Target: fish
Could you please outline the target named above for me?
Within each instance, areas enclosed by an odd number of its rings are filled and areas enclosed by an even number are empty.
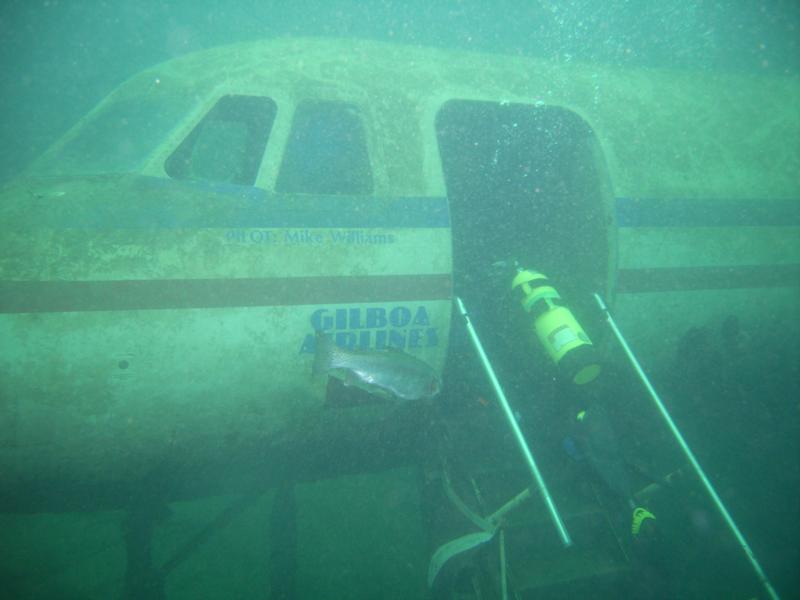
[[[312,371],[312,376],[318,379],[327,375],[341,379],[345,385],[353,386],[379,397],[406,400],[432,399],[441,391],[442,381],[434,369],[424,361],[399,349],[357,349],[351,350],[337,347],[331,334],[318,333]]]

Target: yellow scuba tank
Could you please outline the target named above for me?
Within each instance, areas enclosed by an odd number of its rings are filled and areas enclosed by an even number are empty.
[[[600,372],[601,368],[596,358],[593,344],[570,310],[564,304],[558,292],[552,286],[546,276],[538,272],[520,268],[512,282],[512,291],[521,295],[522,308],[533,318],[533,327],[539,342],[556,365],[561,376],[580,386],[594,380]]]

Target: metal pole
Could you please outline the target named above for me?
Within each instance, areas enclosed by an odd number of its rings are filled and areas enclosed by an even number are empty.
[[[600,308],[604,312],[606,319],[614,334],[665,421],[718,510],[744,552],[761,583],[772,600],[779,600],[779,596],[766,576],[749,545],[740,531],[677,427],[666,409],[664,405],[620,331],[601,297],[596,292],[594,296]]]
[[[564,546],[569,547],[572,543],[571,539],[561,518],[540,472],[509,404],[469,317],[462,301],[459,297],[455,298],[458,309],[465,321],[466,327],[480,360],[492,385],[505,415],[526,462],[531,472]]]
[[[507,564],[504,527],[499,530],[499,548],[500,570],[501,596],[501,600],[508,600]]]

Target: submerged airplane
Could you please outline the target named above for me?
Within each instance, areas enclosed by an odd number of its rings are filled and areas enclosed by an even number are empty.
[[[310,378],[315,331],[328,333],[347,348],[397,347],[441,371],[448,350],[454,289],[475,281],[459,275],[474,266],[478,273],[511,256],[547,273],[572,298],[606,297],[646,364],[670,360],[682,331],[735,314],[752,327],[763,321],[797,313],[799,265],[800,84],[792,78],[632,69],[334,39],[279,39],[226,46],[183,56],[139,73],[115,90],[0,193],[0,397],[0,489],[11,490],[50,481],[118,482],[142,476],[179,451],[200,465],[220,454],[273,438],[301,438],[324,404],[325,383]],[[346,419],[373,419],[355,408]]]

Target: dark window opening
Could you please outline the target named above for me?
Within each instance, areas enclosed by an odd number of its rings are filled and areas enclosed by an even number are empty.
[[[555,368],[533,339],[532,320],[521,309],[518,298],[510,290],[515,271],[514,261],[545,274],[595,342],[603,330],[591,293],[604,292],[608,281],[611,246],[609,228],[610,201],[606,177],[595,135],[587,123],[570,111],[555,107],[454,100],[443,105],[436,117],[436,129],[451,217],[455,292],[464,300],[489,355],[507,389],[532,390],[543,398],[553,394],[553,402],[539,401],[531,423],[548,422],[559,419],[556,381],[553,376]],[[479,365],[465,371],[454,357],[472,354],[465,334],[454,335],[444,380],[453,382],[454,397],[466,397],[485,386]]]
[[[181,94],[167,86],[151,86],[146,92],[140,89],[140,83],[133,81],[129,86],[125,86],[97,112],[80,125],[74,137],[68,137],[64,144],[55,146],[33,165],[34,170],[47,174],[71,174],[136,172],[140,170],[148,157],[175,126],[176,121],[191,110],[195,101],[191,95]]]
[[[252,96],[227,95],[221,98],[166,161],[165,170],[169,176],[178,179],[202,180],[247,185],[254,185],[277,110],[275,102],[271,98]]]
[[[436,126],[452,219],[456,275],[474,276],[493,271],[493,266],[517,259],[527,267],[542,271],[561,287],[580,292],[603,290],[606,284],[609,260],[608,211],[594,134],[586,123],[575,114],[561,108],[455,100],[445,104],[437,115]]]
[[[306,101],[297,106],[290,135],[276,184],[276,192],[292,193],[343,194],[365,195],[372,193],[373,183],[364,128],[357,108],[352,105],[338,102]]]

